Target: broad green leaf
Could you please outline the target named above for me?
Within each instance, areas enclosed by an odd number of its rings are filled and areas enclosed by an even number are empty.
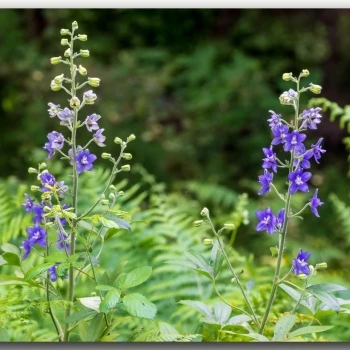
[[[1,249],[5,252],[13,253],[19,257],[20,257],[20,249],[16,246],[10,243],[5,243],[1,245]]]
[[[113,284],[115,283],[117,278],[123,271],[125,267],[128,263],[128,261],[121,261],[117,266],[111,275],[110,278]]]
[[[191,300],[182,300],[178,303],[186,305],[198,311],[199,312],[208,319],[215,323],[215,319],[214,321],[212,310],[205,304],[203,302]]]
[[[78,298],[78,299],[82,304],[83,305],[88,308],[94,310],[98,312],[100,312],[99,307],[101,302],[101,298],[98,296],[93,296],[95,297],[90,297]]]
[[[115,290],[116,288],[112,286],[104,285],[99,285],[95,287],[95,289],[104,291],[108,291]]]
[[[314,292],[316,291],[313,291],[313,295],[318,299],[321,301],[330,308],[330,309],[335,311],[338,312],[340,311],[340,305],[338,300],[334,295],[325,293],[325,292],[320,291]]]
[[[104,227],[109,228],[114,228],[118,229],[120,228],[118,224],[113,220],[109,220],[103,217],[99,217],[99,220]]]
[[[227,320],[228,320],[232,310],[231,307],[226,304],[222,302],[216,302],[214,305],[214,316],[215,318],[221,326],[225,325]]]
[[[106,295],[100,305],[100,311],[105,313],[109,312],[112,308],[114,308],[119,301],[121,292],[120,290],[114,289],[115,290],[110,290]]]
[[[130,315],[142,318],[150,319],[154,319],[155,316],[157,311],[156,305],[152,303],[142,295],[138,293],[134,293],[124,296],[123,301],[126,310]]]
[[[279,255],[278,254],[278,248],[276,247],[270,247],[270,249],[272,257]]]
[[[81,320],[78,325],[79,336],[83,342],[87,342],[88,340],[88,331],[89,325],[86,321],[82,320]]]
[[[118,228],[109,228],[111,229],[107,229],[104,235],[104,241],[106,241],[112,238],[115,234],[119,232],[121,230]]]
[[[127,289],[141,284],[147,280],[150,276],[152,272],[152,268],[150,266],[146,266],[144,267],[138,268],[128,273],[125,273],[119,276],[118,282],[119,288],[123,289]]]
[[[296,321],[296,316],[293,314],[288,314],[283,316],[278,320],[278,321],[275,327],[274,332],[273,341],[284,341],[286,335],[291,329],[295,323]]]
[[[8,265],[19,266],[21,266],[21,264],[19,256],[11,252],[6,252],[2,254],[3,259],[7,262]]]
[[[109,220],[114,221],[118,226],[118,228],[123,229],[130,231],[131,231],[131,227],[130,223],[123,219],[109,215],[106,215],[106,219]]]
[[[65,324],[73,323],[84,319],[92,315],[95,315],[96,313],[95,311],[88,309],[85,309],[78,311],[69,315],[64,321]]]
[[[52,263],[44,263],[46,264],[42,264],[35,266],[28,271],[24,276],[24,279],[27,280],[33,279],[45,272],[52,266]]]
[[[88,341],[91,342],[95,342],[99,340],[102,334],[106,327],[106,324],[104,318],[104,314],[102,313],[98,313],[92,320],[88,329]]]
[[[326,283],[328,284],[318,284],[312,285],[307,287],[307,289],[313,292],[317,292],[322,291],[320,292],[330,293],[338,291],[342,291],[347,290],[346,288],[340,285],[334,284],[330,284]]]
[[[289,338],[297,337],[305,334],[309,334],[319,332],[323,332],[328,330],[334,327],[335,326],[306,326],[308,327],[303,327],[298,329],[294,331],[289,334]]]
[[[1,254],[0,257],[0,266],[8,264],[7,263],[7,262],[2,256]]]
[[[68,270],[70,266],[70,264],[68,263],[62,263],[57,266],[56,273],[58,277],[65,278],[65,277],[67,274]]]

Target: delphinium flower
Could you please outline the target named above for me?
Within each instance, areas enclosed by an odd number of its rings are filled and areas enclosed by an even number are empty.
[[[59,229],[58,228],[57,234],[58,238],[57,243],[57,248],[61,250],[64,250],[68,252],[70,248],[70,246],[67,242],[67,240],[68,236]]]
[[[99,128],[97,122],[101,117],[101,116],[94,113],[86,118],[85,123],[86,126],[88,131],[98,130]]]
[[[290,134],[286,135],[285,139],[284,148],[285,151],[299,150],[301,149],[303,144],[301,143],[305,140],[306,136],[305,134],[302,134],[297,131],[292,131]]]
[[[258,210],[256,213],[256,217],[258,218],[259,222],[256,227],[257,232],[258,231],[264,231],[266,230],[269,234],[273,234],[275,232],[276,218],[271,209],[269,207],[264,210]]]
[[[277,172],[277,166],[276,153],[273,153],[272,146],[269,148],[263,148],[263,153],[264,153],[266,158],[263,159],[263,163],[262,167],[265,169],[272,168],[273,172]]]
[[[39,203],[41,204],[35,204],[33,208],[33,211],[34,215],[33,220],[34,224],[38,224],[42,222],[43,220],[43,216],[45,213],[43,207],[44,207],[44,203]]]
[[[69,125],[73,122],[74,116],[74,112],[68,108],[67,107],[57,113],[57,117],[61,120],[60,124],[64,126],[68,126]]]
[[[273,129],[272,128],[272,132],[274,136],[274,138],[271,143],[272,145],[276,145],[285,143],[286,142],[286,138],[288,134],[289,128],[287,125],[280,125]]]
[[[26,212],[32,212],[33,210],[34,202],[33,198],[32,200],[28,194],[25,194],[26,200],[24,204],[23,202],[22,206],[25,208]]]
[[[279,212],[276,218],[276,225],[275,223],[276,230],[281,231],[283,227],[284,223],[284,220],[285,210],[283,207]]]
[[[45,145],[43,148],[47,150],[49,152],[48,157],[49,158],[50,158],[55,154],[55,150],[58,149],[62,149],[62,148],[64,144],[64,137],[62,134],[55,131],[52,132],[47,135],[49,142],[45,143]]]
[[[298,191],[304,192],[308,192],[309,188],[307,182],[311,178],[312,174],[309,172],[303,172],[303,170],[301,169],[295,170],[297,171],[292,172],[288,175],[288,179],[289,179],[291,183],[289,191],[291,195]]]
[[[100,129],[96,131],[97,132],[93,134],[93,137],[96,144],[101,147],[103,147],[106,145],[103,142],[105,141],[106,137],[103,135],[102,134],[104,130],[105,129]]]
[[[270,173],[268,170],[264,169],[264,174],[259,176],[259,182],[262,186],[258,194],[261,195],[263,195],[271,191],[271,183],[273,179],[273,173]]]
[[[323,149],[322,148],[321,143],[323,140],[323,138],[320,138],[316,144],[311,146],[312,152],[313,155],[316,162],[319,163],[318,161],[321,157],[322,153],[324,153],[327,151]]]
[[[301,248],[296,258],[294,259],[293,260],[292,264],[295,275],[303,274],[308,275],[310,274],[310,269],[308,264],[307,261],[310,258],[311,254],[310,252],[303,252]]]
[[[319,217],[319,216],[317,208],[318,206],[322,206],[324,203],[320,201],[321,200],[317,197],[318,193],[318,189],[316,189],[314,195],[309,199],[312,213],[316,216]]]
[[[56,105],[50,102],[49,104],[48,102],[48,104],[50,108],[48,111],[51,118],[56,117],[54,116],[58,116],[57,115],[61,109],[60,108],[60,104]]]
[[[48,270],[48,274],[49,272],[51,282],[56,282],[58,278],[57,273],[57,267],[62,263],[55,263],[55,265],[51,266]],[[68,274],[67,273],[65,277],[64,275],[64,278],[68,278]]]
[[[297,168],[307,169],[310,168],[311,164],[310,165],[309,159],[312,158],[313,155],[311,151],[307,151],[304,145],[302,145],[299,149],[295,151],[294,156],[295,154],[295,157],[293,165]]]
[[[272,118],[268,119],[269,125],[271,127],[272,131],[279,126],[282,125],[281,122],[281,114],[276,114],[274,111],[270,110],[269,109],[269,113],[271,113],[271,117]]]
[[[317,124],[321,123],[321,119],[322,117],[320,113],[319,113],[322,109],[319,107],[315,108],[312,108],[308,110],[304,110],[302,114],[302,117],[303,121],[301,127],[302,128],[308,128],[313,130],[317,129]]]
[[[26,230],[28,234],[29,240],[29,242],[33,245],[38,244],[42,247],[46,247],[46,237],[47,233],[45,229],[42,228],[38,225],[33,226],[35,227],[27,228]]]
[[[48,171],[45,171],[40,174],[40,179],[42,183],[42,188],[41,188],[43,192],[47,192],[52,190],[45,186],[48,185],[52,187],[56,184],[56,180],[54,176],[49,173]]]
[[[75,157],[75,158],[77,169],[78,174],[80,174],[86,170],[86,171],[90,171],[93,169],[93,165],[92,164],[97,158],[94,154],[90,154],[90,150],[86,149],[77,154]]]

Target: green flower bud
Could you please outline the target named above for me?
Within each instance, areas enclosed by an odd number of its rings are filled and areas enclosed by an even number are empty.
[[[51,89],[51,90],[55,91],[59,91],[62,87],[62,85],[61,84],[57,84],[54,80],[52,80],[50,85]]]
[[[204,245],[210,246],[213,245],[213,240],[211,239],[204,239],[203,241]]]
[[[79,65],[78,72],[79,70],[80,75],[84,76],[87,75],[87,71],[83,66]]]
[[[234,230],[235,229],[235,225],[230,223],[226,224],[224,224],[224,228],[228,230]]]
[[[124,192],[123,191],[119,191],[117,194],[119,197],[124,196]]]
[[[66,39],[61,39],[61,45],[63,46],[67,46],[68,44],[68,39],[64,38]]]
[[[131,160],[132,159],[132,155],[129,153],[124,153],[122,156],[123,158],[127,160]]]
[[[35,192],[40,190],[39,186],[32,185],[31,188],[30,186],[31,191]]]
[[[127,165],[123,165],[121,168],[121,170],[125,172],[129,172],[130,170],[130,166],[128,163]]]
[[[109,199],[114,200],[116,198],[114,193],[110,193],[109,195]]]
[[[52,57],[50,60],[51,64],[56,65],[54,64],[59,64],[61,62],[61,58],[63,57],[59,56],[57,57]]]
[[[307,279],[307,275],[303,274],[299,274],[297,277],[299,278],[297,279],[303,280]]]
[[[285,73],[282,75],[282,79],[285,81],[290,81],[292,78],[292,74],[291,72],[289,73]]]
[[[47,166],[48,165],[44,162],[40,164],[39,167],[40,170],[45,169]]]
[[[109,200],[103,199],[102,201],[101,199],[101,204],[104,205],[109,205]]]
[[[303,71],[302,69],[301,76],[302,77],[306,77],[310,75],[308,74],[310,74],[308,70],[304,69]]]
[[[87,41],[87,35],[83,34],[78,34],[78,39],[81,41]]]
[[[102,153],[101,155],[102,159],[110,159],[112,157],[110,153]]]
[[[193,225],[196,227],[200,227],[203,223],[203,220],[196,220],[198,221],[194,221]]]
[[[57,84],[61,84],[62,83],[64,78],[64,74],[60,74],[62,75],[57,76],[54,78],[54,82]]]
[[[67,29],[61,29],[60,34],[63,35],[69,35],[70,33],[71,32]]]
[[[89,57],[89,50],[85,50],[81,49],[80,51],[80,55],[83,57]]]
[[[51,199],[51,194],[49,192],[45,192],[41,195],[42,201],[46,202],[44,201],[50,201]]]
[[[321,93],[322,87],[321,86],[310,83],[310,91],[314,93],[315,94],[319,94]]]
[[[34,173],[38,173],[38,170],[34,168],[30,167],[28,170],[28,173],[33,174]]]
[[[110,190],[115,191],[116,189],[114,185],[110,185],[109,188]]]
[[[123,141],[118,137],[117,136],[114,140],[114,143],[118,144],[122,144]]]
[[[72,24],[72,28],[74,29],[78,29],[78,25],[77,21],[74,21]]]
[[[209,215],[209,211],[206,207],[204,208],[203,208],[201,212],[201,216],[205,216],[208,217]]]
[[[100,79],[98,78],[88,78],[88,84],[93,87],[98,87],[100,84]]]
[[[316,270],[328,269],[327,268],[327,263],[325,262],[320,263],[316,264],[316,268],[315,266]]]
[[[130,142],[136,139],[136,136],[133,134],[132,134],[127,138],[127,142]]]
[[[64,56],[66,57],[70,57],[71,49],[69,48],[64,52]]]
[[[80,100],[75,96],[73,96],[70,101],[70,106],[73,108],[78,108],[80,105]]]

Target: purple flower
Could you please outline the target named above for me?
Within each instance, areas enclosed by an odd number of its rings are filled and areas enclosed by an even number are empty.
[[[265,211],[259,210],[256,212],[256,216],[260,222],[257,224],[256,229],[258,231],[262,231],[266,230],[269,234],[273,234],[275,232],[276,218],[272,212],[272,210],[268,207]]]
[[[30,198],[31,197],[27,194],[25,194],[26,199],[25,203],[22,204],[23,207],[25,207],[26,212],[32,212],[33,210],[33,206],[34,200]]]
[[[310,129],[317,129],[317,124],[321,123],[321,120],[322,116],[318,113],[323,109],[318,107],[316,108],[312,108],[308,110],[304,110],[302,114],[303,123],[302,124],[301,128],[307,127]]]
[[[63,250],[63,249],[68,252],[70,250],[70,246],[66,241],[66,240],[68,237],[67,235],[59,230],[57,232],[58,237],[57,244],[57,248],[61,250]]]
[[[60,218],[60,222],[62,226],[66,225],[67,221],[65,218]],[[63,204],[62,206],[62,210],[63,208],[64,210],[69,208],[69,205],[67,204]]]
[[[98,146],[103,147],[106,145],[103,142],[105,141],[106,137],[103,135],[102,134],[104,130],[105,129],[99,129],[99,131],[98,129],[94,135],[93,133],[94,140]]]
[[[284,223],[284,216],[285,210],[283,207],[279,212],[276,218],[276,224],[275,228],[280,231],[282,230]]]
[[[317,217],[319,217],[319,216],[317,208],[318,206],[322,206],[324,203],[320,201],[321,200],[317,197],[318,193],[318,189],[316,189],[314,195],[309,200],[311,203],[311,210],[313,214]]]
[[[74,111],[71,110],[67,108],[64,108],[64,109],[57,113],[57,117],[61,120],[60,124],[66,126],[73,122],[74,116]]]
[[[306,182],[311,178],[312,174],[308,172],[303,173],[303,169],[299,169],[293,172],[292,172],[288,175],[288,179],[292,182],[289,189],[290,194],[293,194],[298,191],[307,192],[309,191],[309,188]]]
[[[84,91],[83,97],[85,101],[86,104],[94,104],[94,102],[97,98],[96,94],[92,92],[94,91],[93,90],[89,90],[85,92]]]
[[[285,125],[279,125],[279,126],[271,130],[274,136],[274,138],[271,143],[272,145],[276,145],[285,143],[285,138],[287,137],[289,129],[289,127]]]
[[[317,163],[319,164],[318,160],[321,158],[321,154],[326,152],[326,150],[323,150],[321,145],[320,145],[323,139],[324,138],[320,138],[316,144],[311,146],[312,154],[313,155],[316,162]]]
[[[295,158],[292,165],[297,166],[299,162],[299,167],[301,167],[303,169],[311,168],[309,167],[311,166],[309,160],[312,156],[313,155],[311,151],[306,151],[306,149],[304,145],[301,145],[303,146],[299,149],[295,151],[295,156],[301,156],[301,158],[299,159]]]
[[[293,131],[285,137],[285,139],[284,150],[287,152],[293,150],[297,150],[301,149],[303,144],[301,143],[305,140],[306,136],[305,134],[300,134],[300,133],[296,131]]]
[[[86,170],[86,171],[90,171],[93,169],[93,165],[92,164],[97,158],[94,154],[90,154],[89,150],[87,149],[78,153],[75,158],[76,162],[76,165],[78,174],[79,174]]]
[[[54,176],[49,173],[48,171],[45,171],[40,174],[40,179],[43,185],[43,187],[41,188],[43,192],[47,192],[51,190],[45,186],[46,184],[50,186],[54,186],[56,184],[56,180]]]
[[[37,225],[36,226],[29,228],[26,229],[27,232],[29,237],[29,242],[33,247],[35,244],[39,244],[42,247],[46,247],[46,237],[47,233],[46,230]]]
[[[265,169],[269,168],[271,167],[274,172],[277,172],[277,166],[276,155],[272,150],[272,146],[269,148],[263,148],[263,153],[265,154],[266,158],[263,159],[263,163],[262,167]]]
[[[64,181],[61,181],[57,183],[57,193],[60,198],[64,198],[65,194],[65,193],[68,189],[68,187],[69,186],[65,185]]]
[[[309,252],[303,252],[301,248],[296,258],[295,259],[294,258],[292,263],[295,275],[298,275],[302,273],[306,275],[310,274],[310,270],[308,265],[306,261],[308,260],[311,255],[311,253]]]
[[[60,104],[56,105],[50,102],[49,104],[48,102],[48,104],[50,108],[48,111],[51,118],[56,117],[60,110]]]
[[[85,123],[88,130],[89,131],[98,130],[99,128],[97,122],[101,117],[101,116],[94,113],[86,118]]]
[[[62,134],[55,131],[54,131],[48,134],[48,136],[49,142],[45,143],[45,145],[43,148],[47,150],[49,152],[48,156],[49,160],[54,154],[55,152],[55,149],[60,149],[63,147],[64,143],[64,138]]]
[[[23,260],[25,260],[29,255],[31,251],[32,247],[32,246],[29,240],[24,240],[21,245],[20,248],[25,250],[23,257]]]
[[[259,182],[262,186],[262,187],[258,193],[259,195],[263,195],[271,191],[271,188],[270,188],[272,180],[273,180],[273,173],[269,173],[268,170],[264,169],[264,175],[260,175],[259,178]]]
[[[48,272],[50,276],[50,280],[53,282],[57,281],[57,277],[58,278],[56,273],[57,267],[56,263],[55,265],[54,265],[48,269]]]
[[[274,111],[270,110],[269,109],[269,113],[271,113],[271,117],[272,118],[268,119],[269,125],[271,127],[272,131],[276,128],[281,125],[281,120],[280,122],[281,115],[276,114]]]
[[[39,204],[35,204],[33,207],[33,211],[34,215],[33,219],[33,223],[37,225],[41,223],[43,221],[43,217],[44,213],[45,213],[43,209],[44,205],[43,203],[40,203],[40,206]]]
[[[281,104],[290,105],[292,105],[297,97],[298,96],[297,92],[292,89],[288,89],[290,90],[283,92],[279,99],[280,99]]]
[[[71,149],[68,151],[68,155],[69,155],[71,159],[70,163],[72,166],[75,162],[74,160],[73,149]],[[84,149],[80,146],[77,146],[76,150],[76,154],[77,154],[83,150]]]

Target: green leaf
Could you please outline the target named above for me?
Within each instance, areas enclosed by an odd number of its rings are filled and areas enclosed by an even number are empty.
[[[215,319],[214,321],[212,310],[205,304],[203,302],[191,300],[182,300],[178,303],[186,305],[198,311],[199,312],[206,318],[214,323],[216,323]]]
[[[104,241],[106,241],[112,238],[115,234],[119,232],[121,230],[118,228],[119,229],[115,228],[111,228],[107,230],[104,236]]]
[[[71,314],[63,321],[67,324],[76,322],[86,318],[92,315],[96,315],[96,312],[89,309],[84,309],[82,310]]]
[[[150,319],[154,319],[157,311],[157,307],[142,295],[138,293],[133,293],[125,296],[124,295],[123,302],[126,310],[130,315],[142,318]]]
[[[88,341],[91,342],[95,342],[99,340],[102,334],[106,327],[106,325],[104,319],[104,314],[102,313],[98,313],[92,320],[88,329]]]
[[[70,266],[70,264],[68,263],[62,263],[57,266],[56,273],[58,277],[64,278],[67,274],[68,270]]]
[[[276,247],[270,247],[270,249],[272,257],[279,255],[278,254],[278,248]]]
[[[328,284],[318,284],[312,285],[307,287],[307,289],[313,292],[317,292],[321,291],[322,292],[329,293],[339,291],[347,290],[346,288],[340,285],[334,284],[330,284],[326,283]]]
[[[325,293],[325,292],[320,291],[314,292],[316,291],[313,291],[313,295],[318,299],[324,303],[326,305],[332,310],[336,311],[338,313],[340,310],[340,305],[338,300],[334,295]]]
[[[98,290],[107,291],[116,290],[116,288],[112,286],[104,285],[99,285],[94,288]]]
[[[109,220],[103,217],[99,217],[99,220],[104,227],[109,228],[114,228],[118,229],[120,228],[118,224],[113,220]]]
[[[52,263],[52,265],[55,265],[53,264],[61,262],[65,262],[67,261],[67,257],[65,253],[61,252],[55,252],[55,253],[48,255],[50,256],[45,257],[44,261],[48,263]]]
[[[96,226],[89,223],[83,220],[79,220],[77,224],[79,226],[89,231],[89,232],[93,232],[97,234],[98,234],[99,230]]]
[[[18,256],[19,258],[20,256],[20,251],[18,247],[12,244],[8,243],[5,243],[1,245],[1,249],[5,252],[7,252],[12,253]]]
[[[82,320],[81,320],[78,325],[79,336],[83,342],[87,342],[88,340],[88,328],[89,326],[87,322]]]
[[[225,325],[227,320],[228,320],[232,310],[231,307],[226,304],[222,302],[216,302],[214,305],[214,316],[217,321],[221,326]]]
[[[109,312],[112,308],[114,308],[119,301],[121,292],[120,290],[114,289],[115,290],[110,290],[106,295],[100,305],[100,311],[105,313]]]
[[[13,253],[9,252],[6,252],[2,254],[3,259],[9,264],[7,265],[20,266],[21,266],[21,264],[19,256]]]
[[[94,296],[96,297],[90,297],[78,298],[79,301],[86,307],[90,309],[94,310],[98,312],[100,311],[99,308],[101,302],[101,298],[98,296]]]
[[[308,327],[303,327],[298,329],[294,331],[289,334],[289,338],[297,337],[301,335],[314,333],[319,332],[323,332],[328,330],[334,327],[335,326],[306,326]]]
[[[203,274],[211,279],[213,278],[213,271],[212,267],[208,264],[205,258],[199,253],[193,250],[191,250],[187,252],[186,251],[185,255],[189,261],[195,265],[195,268],[192,268],[196,271]]]
[[[44,263],[46,264],[42,264],[35,266],[28,271],[24,276],[24,279],[27,280],[33,279],[35,278],[44,272],[46,272],[52,265],[52,263]]]
[[[241,314],[243,315],[239,315],[231,317],[227,322],[226,325],[238,325],[243,323],[252,321],[252,317],[248,316],[249,315]]]
[[[20,277],[10,276],[4,275],[2,274],[1,273],[0,278],[6,280],[2,282],[0,282],[0,285],[29,285],[33,287],[40,288],[44,289],[45,288],[41,285],[32,281],[25,281],[25,279]]]
[[[283,316],[278,320],[278,321],[275,327],[274,332],[273,341],[284,341],[287,334],[291,329],[295,323],[296,321],[296,316],[293,314],[288,314]]]
[[[128,273],[121,274],[118,280],[118,282],[119,288],[123,289],[127,289],[141,284],[147,280],[150,276],[152,272],[152,268],[150,266],[146,266],[144,267],[138,268]]]
[[[211,255],[211,259],[213,262],[212,267],[213,265],[213,273],[215,279],[219,272],[221,267],[224,260],[224,256],[219,248],[217,244],[214,244],[212,250]]]

